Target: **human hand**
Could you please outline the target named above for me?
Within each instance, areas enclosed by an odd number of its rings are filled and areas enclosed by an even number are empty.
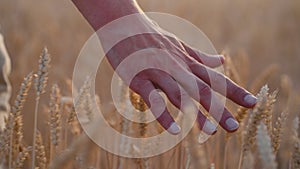
[[[224,57],[219,55],[215,56],[205,54],[191,47],[180,40],[173,35],[163,30],[146,16],[140,12],[135,18],[125,19],[121,22],[116,22],[111,24],[107,27],[103,26],[98,34],[100,40],[103,48],[110,63],[126,84],[134,91],[142,97],[159,123],[168,131],[172,134],[179,134],[180,128],[170,114],[165,105],[164,99],[157,90],[158,88],[165,93],[171,103],[179,109],[183,109],[182,102],[186,100],[190,97],[201,104],[209,113],[226,131],[233,132],[237,130],[239,126],[233,116],[224,106],[216,94],[217,92],[223,95],[239,105],[249,108],[253,107],[256,103],[256,98],[246,90],[242,88],[220,73],[212,69],[221,65],[224,63]],[[197,121],[201,130],[208,134],[212,134],[216,132],[216,126],[199,110],[197,114]],[[86,17],[96,31],[100,27],[93,19],[95,17]],[[143,32],[141,35],[136,32]],[[119,42],[118,39],[125,39]]]

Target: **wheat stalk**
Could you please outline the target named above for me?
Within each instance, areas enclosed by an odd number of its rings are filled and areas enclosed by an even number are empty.
[[[47,84],[48,78],[48,70],[50,66],[50,56],[48,53],[48,52],[47,48],[44,48],[40,57],[39,64],[39,68],[35,79],[36,97],[36,101],[34,115],[34,119],[33,138],[33,142],[32,147],[33,145],[32,158],[32,169],[35,169],[35,164],[36,140],[37,126],[38,110],[40,98],[40,95],[44,93]]]
[[[271,139],[268,133],[268,130],[265,124],[261,122],[262,123],[258,126],[257,137],[257,143],[258,149],[262,163],[264,169],[276,169],[277,167],[277,165],[274,152],[273,151],[271,143]]]

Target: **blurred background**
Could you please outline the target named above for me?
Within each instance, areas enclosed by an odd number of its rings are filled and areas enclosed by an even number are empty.
[[[250,66],[250,70],[249,81],[257,75],[266,67],[273,63],[277,63],[281,72],[289,75],[295,82],[299,81],[300,61],[300,1],[294,0],[255,0],[251,1],[229,0],[204,1],[198,0],[188,0],[184,1],[174,0],[138,0],[140,4],[145,11],[156,11],[170,13],[185,18],[200,28],[209,38],[215,46],[218,51],[228,50],[233,58],[238,54],[243,53],[249,56]],[[26,73],[32,70],[32,62],[37,60],[41,50],[44,46],[48,47],[53,59],[53,70],[56,77],[57,81],[65,80],[66,77],[71,77],[74,61],[84,43],[93,32],[89,26],[74,6],[70,0],[62,1],[58,0],[44,1],[28,0],[24,1],[16,0],[0,0],[0,30],[4,35],[6,44],[13,63],[13,73],[11,77],[13,84],[20,81]]]
[[[250,1],[236,0],[216,0],[212,1],[196,0],[137,0],[145,11],[153,11],[170,13],[186,19],[193,23],[207,35],[214,45],[218,52],[227,51],[235,65],[238,72],[242,74],[243,85],[247,87],[259,76],[268,68],[274,72],[272,77],[268,77],[267,81],[272,90],[279,88],[283,76],[291,81],[293,91],[299,94],[300,86],[300,78],[299,74],[300,70],[300,0],[254,0]],[[83,45],[93,32],[91,28],[77,10],[70,0],[50,0],[46,1],[30,0],[23,1],[19,0],[0,0],[0,31],[4,37],[7,48],[12,60],[12,73],[10,78],[13,89],[13,99],[21,82],[25,75],[32,71],[37,69],[37,61],[44,46],[46,45],[52,57],[52,68],[50,74],[50,81],[58,83],[63,88],[68,88],[68,79],[72,79],[73,67],[76,59]],[[70,95],[70,90],[62,90],[62,95]],[[25,121],[30,121],[31,117],[25,117]],[[300,110],[293,107],[294,112]]]

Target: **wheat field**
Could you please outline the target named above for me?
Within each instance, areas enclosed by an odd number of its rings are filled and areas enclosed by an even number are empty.
[[[93,32],[70,1],[63,1],[55,0],[38,2],[34,0],[21,1],[17,0],[0,0],[0,31],[3,35],[7,49],[12,61],[12,72],[10,80],[12,86],[9,115],[5,121],[5,127],[0,133],[0,168],[28,169],[33,167],[43,169],[148,169],[156,168],[165,169],[255,169],[259,168],[268,169],[300,169],[300,139],[299,135],[300,81],[299,75],[300,51],[300,2],[296,0],[261,1],[255,0],[250,2],[235,0],[226,0],[208,1],[194,0],[180,1],[168,0],[138,1],[146,11],[154,11],[165,12],[177,15],[190,21],[207,34],[219,52],[224,54],[226,59],[225,67],[225,74],[239,84],[257,95],[259,101],[254,109],[246,109],[239,107],[228,101],[227,106],[240,122],[240,129],[236,132],[231,134],[227,133],[220,128],[216,134],[203,144],[199,143],[198,139],[201,135],[196,125],[186,138],[175,147],[167,152],[155,157],[140,159],[132,159],[116,156],[100,148],[86,136],[78,121],[72,100],[71,81],[74,64],[81,47]],[[162,130],[158,123],[144,124],[131,123],[118,116],[116,111],[110,112],[104,113],[112,127],[120,132],[137,137],[147,137]],[[88,118],[92,109],[87,92],[91,87],[88,82],[81,86],[76,86],[78,94],[76,104],[83,109]],[[125,107],[134,107],[143,112],[145,106],[140,97],[134,93],[126,91],[123,99]],[[107,84],[99,84],[99,104],[105,104],[103,97],[107,95]],[[111,68],[104,66],[105,71],[111,75]]]

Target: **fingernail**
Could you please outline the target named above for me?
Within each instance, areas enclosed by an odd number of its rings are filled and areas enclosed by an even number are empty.
[[[172,134],[176,135],[180,133],[181,129],[179,125],[174,122],[173,122],[170,127],[169,127],[167,131],[171,133]]]
[[[244,97],[244,101],[248,103],[248,104],[252,106],[256,104],[257,100],[258,99],[254,96],[250,94],[249,94]]]
[[[221,62],[224,63],[225,61],[225,57],[223,55],[219,55]]]
[[[237,121],[232,118],[228,118],[225,123],[226,123],[227,126],[230,131],[234,131],[234,130],[238,129],[239,125]]]
[[[205,133],[211,135],[216,132],[217,127],[211,122],[210,121],[206,120],[204,125],[202,129]]]

